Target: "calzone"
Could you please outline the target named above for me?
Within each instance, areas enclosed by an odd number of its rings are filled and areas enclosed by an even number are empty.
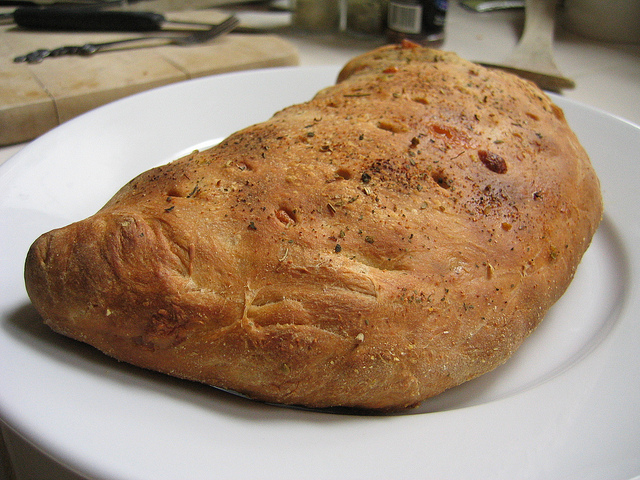
[[[270,120],[239,131],[212,148],[147,171],[129,182],[94,216],[42,235],[32,246],[26,260],[25,281],[32,303],[53,330],[91,345],[120,361],[232,391],[261,401],[318,408],[339,406],[386,411],[403,410],[505,363],[568,287],[603,215],[599,183],[589,159],[559,108],[533,84],[507,73],[487,69],[450,54],[407,43],[381,47],[350,61],[339,74],[337,84],[320,91],[313,99],[275,113]]]

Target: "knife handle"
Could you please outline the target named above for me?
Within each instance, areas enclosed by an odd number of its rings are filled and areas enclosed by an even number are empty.
[[[152,12],[96,10],[95,8],[77,7],[20,7],[14,11],[13,17],[16,24],[24,28],[41,30],[92,31],[144,32],[161,30],[165,20],[164,16]]]

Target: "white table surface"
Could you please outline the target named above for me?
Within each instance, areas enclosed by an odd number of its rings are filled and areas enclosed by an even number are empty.
[[[576,89],[564,91],[565,97],[596,107],[640,126],[640,45],[613,44],[590,40],[568,32],[559,26],[556,32],[555,52],[556,62],[564,75],[576,80]],[[519,10],[502,11],[478,14],[464,9],[451,0],[447,20],[446,39],[440,48],[455,52],[467,59],[494,63],[503,60],[517,43],[523,23],[523,12]],[[11,432],[4,426],[0,438],[0,480],[78,480],[82,478],[68,471],[46,458]],[[384,39],[358,39],[341,34],[318,34],[291,31],[281,34],[299,49],[301,65],[341,65],[354,56],[384,43]],[[0,164],[19,152],[26,144],[0,147]]]

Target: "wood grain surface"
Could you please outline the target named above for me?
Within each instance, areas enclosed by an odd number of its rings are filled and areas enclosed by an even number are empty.
[[[74,56],[49,58],[38,64],[13,63],[13,58],[40,48],[52,49],[63,46],[102,42],[139,36],[137,33],[37,32],[20,29],[11,24],[0,26],[0,146],[31,140],[63,122],[94,108],[129,95],[160,86],[197,77],[247,69],[298,65],[298,53],[290,43],[275,35],[265,34],[240,34],[232,33],[204,44],[185,47],[152,43],[140,48],[121,47],[86,57]],[[167,18],[213,23],[223,20],[225,15],[215,10],[167,13]]]

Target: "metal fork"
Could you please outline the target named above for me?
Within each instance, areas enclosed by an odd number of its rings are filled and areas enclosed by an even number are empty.
[[[69,46],[65,46],[53,49],[39,49],[29,53],[14,58],[14,63],[41,63],[45,58],[69,55],[90,56],[100,51],[117,45],[130,43],[141,42],[152,40],[165,40],[167,45],[171,44],[176,45],[185,46],[203,43],[210,40],[221,36],[233,30],[239,24],[239,20],[236,16],[231,16],[221,23],[213,26],[209,29],[196,31],[188,35],[179,35],[167,36],[159,35],[145,36],[100,43],[87,43],[83,45]]]

